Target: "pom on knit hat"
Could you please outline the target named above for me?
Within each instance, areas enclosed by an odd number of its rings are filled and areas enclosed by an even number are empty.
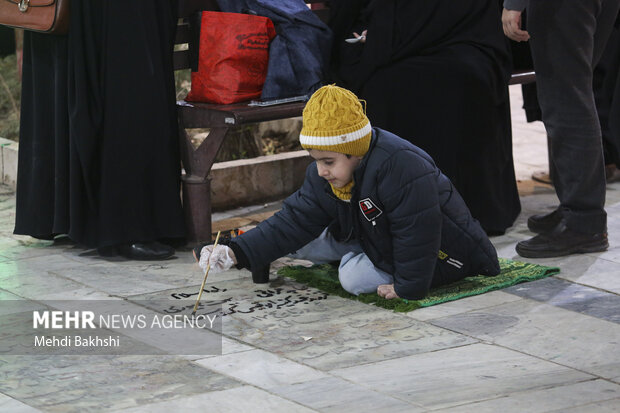
[[[357,96],[348,90],[332,85],[320,87],[310,98],[303,111],[303,124],[300,136],[301,146],[306,149],[315,149],[340,153],[357,156],[364,156],[369,148],[372,132],[370,123]]]

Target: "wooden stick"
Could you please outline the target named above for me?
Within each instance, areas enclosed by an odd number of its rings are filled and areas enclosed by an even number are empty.
[[[208,262],[204,277],[199,293],[197,300],[193,309],[192,316],[196,315],[197,308],[199,304],[203,291],[208,275],[210,268],[210,262]],[[218,231],[213,247],[213,251],[214,250],[218,243],[221,231]]]

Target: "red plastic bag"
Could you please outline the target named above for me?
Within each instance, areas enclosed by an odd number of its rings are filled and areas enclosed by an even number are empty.
[[[227,104],[259,98],[266,78],[269,54],[269,44],[276,34],[274,26],[270,19],[259,16],[235,13],[213,12],[202,12],[201,23],[198,72],[191,72],[191,90],[186,99],[188,101]]]

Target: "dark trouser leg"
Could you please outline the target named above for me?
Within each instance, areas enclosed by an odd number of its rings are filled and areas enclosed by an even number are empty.
[[[606,214],[604,210],[605,194],[605,178],[600,126],[596,110],[592,88],[592,74],[594,65],[600,57],[618,11],[620,0],[583,0],[579,1],[546,0],[529,2],[528,29],[531,35],[531,44],[537,78],[538,94],[544,121],[550,141],[552,169],[555,186],[568,227],[579,232],[598,233],[606,231]]]

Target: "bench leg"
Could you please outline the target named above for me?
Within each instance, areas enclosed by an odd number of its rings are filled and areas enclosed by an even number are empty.
[[[184,176],[182,179],[183,201],[188,243],[193,246],[202,243],[211,241],[212,228],[211,217],[210,178],[204,180],[189,176]]]
[[[179,130],[181,141],[181,152],[185,175],[182,179],[183,185],[183,204],[186,222],[188,244],[193,245],[204,242],[208,242],[212,240],[210,179],[208,175],[215,160],[216,155],[220,148],[228,132],[228,128],[211,128],[210,133],[196,149],[187,135],[181,119],[179,119]]]

